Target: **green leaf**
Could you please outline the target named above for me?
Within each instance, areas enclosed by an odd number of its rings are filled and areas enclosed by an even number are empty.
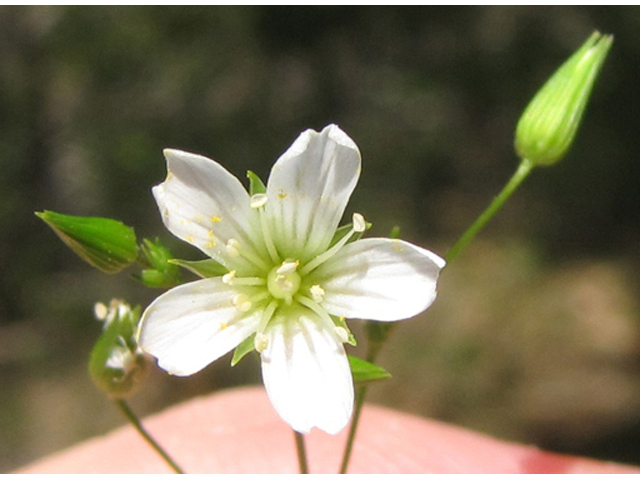
[[[391,375],[382,367],[376,365],[354,356],[349,355],[348,357],[353,377],[355,383],[367,383],[391,378]]]
[[[231,366],[234,366],[238,363],[249,353],[255,350],[255,333],[249,337],[239,344],[234,351],[233,357],[231,361]]]
[[[107,273],[116,273],[127,267],[138,258],[138,246],[134,230],[120,222],[112,219],[96,217],[88,217],[65,215],[50,211],[43,212],[36,212],[37,216],[47,223],[64,243],[68,246],[79,256],[93,266]]]
[[[208,259],[197,261],[191,261],[176,259],[171,259],[169,262],[190,271],[203,278],[207,278],[221,276],[229,272],[228,269],[219,263],[212,259]]]
[[[249,194],[252,196],[256,194],[262,193],[266,193],[266,188],[264,184],[257,174],[251,171],[247,171],[247,177],[250,183],[249,190]]]

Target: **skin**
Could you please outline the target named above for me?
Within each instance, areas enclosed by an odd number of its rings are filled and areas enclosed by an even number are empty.
[[[380,407],[368,405],[364,409],[348,473],[640,473],[640,468],[545,452],[535,447],[501,441],[472,431]],[[145,426],[188,473],[298,473],[293,432],[277,416],[261,387],[247,387],[225,391],[195,399],[167,410],[144,421]],[[23,468],[15,473],[172,473],[169,469],[129,426],[125,426],[103,437],[92,439]],[[346,429],[335,437],[315,429],[306,438],[310,473],[335,473],[338,468],[346,435]]]

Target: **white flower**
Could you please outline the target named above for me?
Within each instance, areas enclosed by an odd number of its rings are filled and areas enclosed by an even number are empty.
[[[250,196],[240,182],[219,164],[202,156],[175,150],[164,150],[168,165],[167,180],[152,189],[166,227],[176,236],[193,245],[228,269],[228,274],[177,286],[156,299],[143,314],[139,339],[142,348],[156,357],[160,366],[171,374],[185,376],[195,373],[254,335],[254,346],[261,356],[263,378],[269,398],[280,416],[298,432],[306,433],[314,426],[331,433],[338,433],[349,421],[353,405],[353,383],[343,344],[349,337],[344,327],[335,324],[331,316],[391,321],[412,317],[426,309],[435,300],[437,276],[445,261],[429,251],[400,240],[373,238],[348,242],[353,235],[366,229],[363,216],[354,213],[352,229],[336,243],[331,244],[339,222],[361,171],[360,153],[354,142],[334,124],[319,132],[305,130],[273,166],[265,192]]]

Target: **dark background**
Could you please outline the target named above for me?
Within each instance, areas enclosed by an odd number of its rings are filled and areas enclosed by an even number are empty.
[[[116,297],[144,306],[160,292],[141,287],[126,274],[105,276],[75,257],[32,212],[47,209],[70,214],[113,217],[135,227],[139,236],[159,236],[183,258],[198,259],[198,252],[172,238],[163,228],[149,189],[166,176],[161,148],[174,147],[213,157],[241,178],[248,168],[267,178],[270,166],[302,130],[337,123],[357,142],[363,154],[363,176],[346,213],[361,212],[375,225],[371,235],[386,235],[394,224],[402,226],[402,236],[443,255],[512,174],[517,164],[512,147],[514,126],[526,104],[548,76],[596,29],[616,36],[574,147],[562,163],[535,171],[474,244],[442,275],[439,301],[426,313],[401,325],[379,360],[395,377],[371,389],[373,401],[541,447],[640,464],[640,311],[638,302],[640,262],[640,119],[639,115],[640,8],[629,7],[0,7],[0,383],[0,471],[6,471],[123,423],[111,402],[93,387],[86,373],[86,360],[101,327],[92,317],[92,304]],[[216,389],[260,381],[258,362],[250,357],[232,370],[226,358],[193,377],[178,380],[155,370],[148,385],[131,403],[140,414],[152,413],[181,400]]]

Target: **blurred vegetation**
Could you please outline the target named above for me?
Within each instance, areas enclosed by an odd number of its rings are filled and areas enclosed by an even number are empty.
[[[640,8],[631,7],[0,7],[0,308],[0,471],[6,471],[124,422],[108,400],[93,387],[86,371],[89,352],[102,327],[92,319],[92,304],[116,297],[144,305],[160,292],[144,289],[126,275],[108,276],[90,268],[69,251],[32,212],[47,209],[68,214],[113,217],[135,227],[139,236],[159,236],[182,258],[199,259],[199,254],[164,231],[149,189],[165,177],[162,147],[180,148],[213,157],[242,179],[249,168],[266,178],[272,163],[302,130],[337,122],[359,144],[365,169],[348,211],[361,211],[374,225],[372,235],[386,235],[394,224],[402,225],[402,236],[443,255],[514,171],[513,132],[519,115],[543,81],[596,29],[615,35],[615,43],[596,86],[574,149],[559,165],[535,172],[470,249],[443,275],[438,303],[422,317],[402,324],[379,360],[395,377],[371,389],[374,401],[546,448],[640,463],[640,310],[638,304],[640,261],[640,177],[639,146]],[[231,370],[224,360],[185,380],[154,372],[149,386],[132,401],[139,413],[150,413],[199,393],[259,380],[258,362],[249,358]]]

